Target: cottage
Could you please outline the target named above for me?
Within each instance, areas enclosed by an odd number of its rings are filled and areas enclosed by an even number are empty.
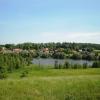
[[[81,48],[79,51],[80,52],[82,52]]]
[[[43,48],[43,52],[48,53],[49,53],[49,49],[47,48]]]
[[[6,48],[4,47],[0,47],[0,52],[5,52]]]
[[[14,51],[12,52],[17,53],[19,53],[23,50],[18,48],[17,48],[12,50]]]

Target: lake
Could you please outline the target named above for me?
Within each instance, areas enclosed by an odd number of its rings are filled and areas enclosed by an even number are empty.
[[[42,58],[36,59],[37,58],[33,59],[32,63],[38,65],[36,64],[45,65],[53,65],[54,66],[56,60],[57,60],[59,64],[64,64],[66,60],[67,61],[71,64],[74,65],[74,64],[78,64],[83,65],[85,63],[89,64],[87,65],[92,65],[93,63],[93,61],[82,60],[78,60],[68,59],[54,59],[50,58],[44,59]]]

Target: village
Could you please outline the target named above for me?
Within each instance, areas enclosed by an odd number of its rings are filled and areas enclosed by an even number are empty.
[[[25,54],[29,54],[34,58],[40,57],[43,58],[53,58],[62,59],[69,58],[74,59],[78,59],[93,60],[99,60],[100,58],[100,52],[99,50],[91,49],[84,48],[82,49],[75,49],[67,48],[63,48],[59,46],[58,48],[53,48],[43,47],[38,49],[36,48],[29,48],[31,49],[24,48],[24,49],[16,47],[12,48],[10,47],[8,48],[4,46],[5,47],[1,46],[3,47],[0,47],[0,53],[6,54],[7,53],[13,53],[18,54],[20,53]]]

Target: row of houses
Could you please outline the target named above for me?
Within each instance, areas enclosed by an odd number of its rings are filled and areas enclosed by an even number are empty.
[[[19,53],[24,50],[17,48],[16,48],[12,50],[9,50],[4,47],[2,47],[1,49],[0,47],[0,52],[7,53]]]
[[[23,51],[24,52],[29,52],[27,51],[33,52],[36,50],[24,50],[19,48],[15,48],[11,50],[9,50],[4,47],[2,47],[1,49],[0,47],[0,52],[7,53],[19,53]],[[44,48],[39,51],[43,52],[48,53],[51,51],[47,48]]]
[[[15,48],[11,50],[9,50],[4,47],[2,47],[1,49],[0,47],[0,52],[7,53],[19,53],[23,51],[24,52],[29,52],[27,51],[33,52],[37,50],[24,50],[19,48]],[[44,53],[50,53],[59,52],[63,52],[65,50],[63,48],[53,49],[45,48],[41,48],[43,49],[39,50],[39,52]],[[79,52],[82,52],[82,50],[79,50]],[[76,52],[76,51],[75,50],[75,52]]]

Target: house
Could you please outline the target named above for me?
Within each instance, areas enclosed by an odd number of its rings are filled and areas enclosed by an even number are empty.
[[[4,54],[9,53],[13,53],[12,50],[4,50],[3,52]]]
[[[80,52],[82,52],[81,48],[79,51]]]
[[[6,50],[6,48],[4,47],[0,47],[0,51]]]
[[[46,53],[49,53],[49,49],[47,48],[43,48],[43,50],[42,51]]]
[[[14,51],[12,52],[16,53],[20,53],[22,50],[23,49],[16,48],[12,50]]]
[[[49,49],[47,48],[43,48],[38,52],[43,53],[49,53]]]
[[[5,47],[0,47],[0,52],[3,52],[7,49]]]

